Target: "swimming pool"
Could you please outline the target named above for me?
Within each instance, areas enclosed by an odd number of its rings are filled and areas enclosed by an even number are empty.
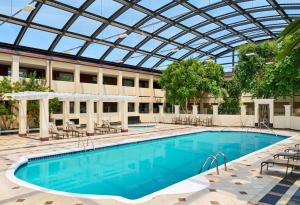
[[[285,137],[259,133],[243,132],[219,132],[207,131],[160,139],[127,144],[98,149],[94,151],[76,153],[53,157],[28,159],[28,162],[20,166],[14,173],[17,178],[40,187],[65,192],[83,194],[121,196],[127,199],[137,199],[157,191],[198,174],[201,165],[205,160],[208,155],[221,151],[225,153],[229,161],[233,160],[260,149],[285,139]]]

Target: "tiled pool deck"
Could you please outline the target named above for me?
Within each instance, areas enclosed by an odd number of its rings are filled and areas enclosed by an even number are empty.
[[[285,147],[289,147],[296,143],[300,143],[300,132],[276,130],[276,134],[288,135],[293,136],[285,141],[263,150],[253,155],[233,163],[228,166],[229,171],[220,170],[220,176],[213,172],[204,176],[210,181],[210,188],[199,192],[184,194],[161,195],[141,204],[157,205],[186,204],[209,205],[226,204],[230,205],[237,204],[287,204],[290,199],[297,191],[300,186],[300,180],[286,181],[281,181],[284,176],[284,168],[277,167],[271,168],[269,172],[260,175],[260,162],[265,159],[272,157],[272,154],[284,150]],[[42,142],[36,140],[12,136],[0,136],[0,205],[14,204],[27,205],[42,205],[46,204],[61,205],[118,205],[123,203],[109,199],[87,199],[57,195],[34,190],[15,184],[7,179],[6,174],[7,169],[14,163],[24,156],[41,154],[72,149],[77,148],[77,138],[56,141]],[[133,140],[138,140],[150,138],[154,136],[159,136],[183,133],[193,131],[203,130],[207,128],[175,125],[159,125],[155,128],[151,128],[140,130],[131,130],[127,133],[104,135],[94,137],[96,146],[114,143],[127,142]],[[244,130],[237,128],[226,128],[226,130]],[[209,130],[222,130],[222,128],[209,128]],[[255,129],[250,129],[250,131],[255,131]]]

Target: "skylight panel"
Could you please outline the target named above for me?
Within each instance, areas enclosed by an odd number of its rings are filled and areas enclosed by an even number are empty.
[[[285,9],[285,12],[289,15],[300,15],[300,9]]]
[[[121,62],[122,60],[129,51],[117,48],[114,48],[105,59],[106,61],[117,62]]]
[[[147,15],[145,15],[145,14],[138,11],[130,8],[131,9],[129,9],[125,12],[120,15],[116,20],[117,21],[121,23],[128,24],[126,25],[132,26],[138,22]]]
[[[147,41],[140,49],[147,51],[152,51],[159,46],[162,42],[158,40],[154,39],[150,39],[152,40]]]
[[[162,13],[162,15],[172,19],[175,19],[189,12],[190,12],[190,10],[183,6],[179,5],[178,5],[174,7],[173,7]]]
[[[171,53],[175,51],[177,47],[176,46],[171,44],[168,44],[166,45],[158,51],[159,54],[164,55],[169,55],[167,54]]]
[[[161,59],[156,57],[150,57],[146,62],[142,64],[142,67],[148,68],[152,68],[155,64],[159,62]]]
[[[200,33],[205,33],[215,29],[219,27],[219,26],[213,23],[210,23],[210,24],[203,26],[197,29],[197,31],[202,32]]]
[[[90,12],[99,16],[104,16],[102,17],[108,18],[111,16],[118,10],[122,7],[122,4],[115,2],[117,1],[109,0],[96,0],[85,10],[89,12]]]
[[[268,21],[261,21],[262,24],[266,26],[271,25],[282,24],[286,24],[288,23],[284,20],[270,20]]]
[[[43,5],[33,20],[33,22],[41,24],[52,27],[61,29],[70,18],[72,15],[72,13],[59,9],[47,5]]]
[[[202,48],[201,49],[202,51],[206,51],[205,52],[210,50],[219,46],[218,44],[212,43],[213,44],[209,44],[209,45]]]
[[[276,33],[279,33],[285,29],[282,27],[280,28],[274,28],[269,30]]]
[[[133,47],[137,45],[139,43],[144,39],[145,39],[145,36],[135,33],[132,33],[122,41],[121,42],[120,44],[128,46]]]
[[[197,36],[191,33],[188,33],[176,39],[175,41],[180,43],[183,44],[192,39],[196,37]]]
[[[125,33],[126,31],[126,30],[113,26],[109,25],[96,37],[99,39],[107,41],[112,42],[116,41],[119,37],[119,35]]]
[[[61,2],[68,5],[78,8],[86,1],[84,0],[55,0]]]
[[[22,9],[32,1],[30,0],[21,0],[13,1],[3,0],[5,1],[1,1],[0,12],[0,14],[5,14],[3,15],[11,16],[15,13],[20,10],[22,10],[22,11],[15,16],[13,17],[21,19],[26,20],[26,19],[29,15],[29,13],[24,11]]]
[[[92,19],[81,16],[79,16],[69,29],[69,31],[81,34],[88,36],[90,36],[98,29],[101,24],[99,21],[92,20]]]
[[[163,26],[167,24],[166,23],[158,19],[154,18],[152,18],[152,19],[148,21],[140,27],[140,29],[151,33],[155,32],[157,30]]]
[[[195,25],[205,21],[206,19],[198,15],[194,15],[196,16],[193,16],[183,21],[181,21],[182,24],[186,26],[191,27]]]
[[[256,28],[255,24],[250,23],[248,24],[242,25],[234,27],[234,29],[238,30],[239,31],[246,30],[244,29]]]
[[[192,53],[185,58],[185,59],[192,58],[199,58],[199,57],[201,54],[197,52],[194,52]]]
[[[210,35],[210,37],[215,39],[229,34],[231,33],[227,30],[223,30],[218,32],[217,32]]]
[[[213,55],[216,55],[222,52],[227,50],[227,48],[223,48],[225,47],[221,48],[220,48],[212,52]]]
[[[244,16],[240,15],[238,16],[236,16],[228,18],[221,20],[223,23],[227,24],[231,24],[239,22],[246,20],[246,18]]]
[[[240,41],[230,45],[233,47],[236,47],[241,45],[244,44],[249,43],[247,41],[243,40],[244,41]]]
[[[54,50],[56,52],[64,53],[67,54],[76,55],[81,48],[85,42],[85,41],[78,39],[72,38],[67,36],[63,36],[56,46]]]
[[[226,43],[236,40],[240,38],[239,36],[232,36],[227,38],[226,38],[222,40],[221,41],[221,42]]]
[[[181,57],[190,51],[186,49],[180,49],[180,50],[172,55],[172,57],[177,59]]]
[[[20,30],[21,30],[21,26],[14,24],[12,24],[7,22],[0,26],[0,42],[6,43],[13,44],[16,39],[18,35]],[[0,24],[4,22],[0,21]]]
[[[264,34],[266,33],[260,30],[255,30],[248,32],[244,33],[245,36],[249,37],[254,35],[258,36],[259,35]]]
[[[232,63],[232,52],[230,56],[222,57],[220,57],[216,59],[216,62],[220,64],[225,64]]]
[[[137,53],[135,53],[131,55],[130,58],[128,58],[125,62],[125,64],[132,65],[134,65],[135,66],[145,58],[145,55],[143,54]]]
[[[257,7],[270,6],[270,4],[265,0],[250,0],[252,1],[247,1],[240,3],[238,3],[240,7],[241,6],[244,9],[249,9]]]
[[[172,26],[168,28],[160,33],[159,32],[159,36],[161,36],[168,39],[174,36],[182,31],[183,30],[174,26]]]
[[[109,47],[109,46],[104,45],[96,43],[91,43],[85,50],[82,55],[84,57],[92,58],[97,59],[98,59],[106,52]]]
[[[224,7],[215,8],[217,9],[208,10],[207,13],[214,17],[215,17],[227,14],[235,11],[232,7],[228,6],[222,6]]]
[[[194,48],[196,48],[202,45],[203,45],[209,41],[203,38],[202,38],[198,40],[197,41],[190,44],[188,45]]]
[[[57,35],[53,33],[43,31],[35,29],[29,28],[28,28],[20,43],[21,46],[25,46],[35,48],[46,50],[48,49],[53,41]]]
[[[275,16],[279,16],[278,12],[274,10],[268,10],[270,11],[265,11],[250,13],[253,17],[258,18],[262,17]]]
[[[155,69],[159,70],[163,70],[167,69],[168,66],[174,62],[175,61],[168,60],[164,60],[160,65],[154,68]]]
[[[138,4],[144,7],[153,11],[154,11],[171,2],[171,0],[143,0],[138,3]]]
[[[257,41],[265,40],[270,39],[272,38],[269,36],[262,36],[260,37],[252,38],[252,40]]]
[[[223,1],[221,0],[189,0],[189,4],[190,3],[199,8],[205,7],[210,5],[213,4]]]

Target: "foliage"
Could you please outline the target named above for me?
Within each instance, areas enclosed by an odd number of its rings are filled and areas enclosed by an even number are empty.
[[[241,92],[251,92],[252,96],[259,97],[270,97],[270,93],[274,93],[268,89],[271,89],[264,83],[269,81],[269,79],[266,79],[265,71],[273,68],[275,63],[275,58],[278,52],[277,46],[275,42],[271,41],[266,41],[260,44],[251,43],[243,45],[238,49],[239,56],[239,61],[237,65],[237,68],[234,73],[234,77],[241,89]]]
[[[216,97],[220,96],[222,92],[222,88],[221,85],[223,84],[224,76],[223,70],[221,66],[212,61],[201,62],[195,58],[190,58],[179,62],[175,62],[169,65],[167,69],[163,73],[159,81],[162,88],[166,90],[166,96],[168,103],[177,104],[181,105],[184,111],[187,112],[187,107],[189,102],[193,102],[194,104],[206,95],[211,94]]]
[[[8,100],[3,98],[3,95],[7,93],[17,92],[30,91],[50,91],[46,84],[46,80],[36,79],[36,72],[29,75],[27,79],[22,79],[17,82],[12,82],[10,78],[5,78],[0,81],[0,117],[1,123],[6,130],[12,127],[13,122],[17,119],[18,115],[18,103],[14,100]],[[27,101],[27,108],[28,120],[36,124],[38,123],[39,117],[39,101]],[[58,103],[58,99],[52,99],[49,103],[49,108],[50,112],[56,107]]]
[[[279,60],[283,60],[286,57],[290,57],[295,49],[299,49],[300,45],[300,17],[289,24],[280,34],[278,40],[280,51],[278,57]]]
[[[223,101],[219,106],[219,113],[222,114],[239,114],[240,112],[240,102],[241,90],[237,81],[234,77],[232,80],[225,82],[225,91],[223,95]]]

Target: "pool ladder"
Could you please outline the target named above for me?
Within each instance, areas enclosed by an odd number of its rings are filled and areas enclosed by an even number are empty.
[[[204,163],[202,164],[201,168],[198,173],[199,174],[201,173],[209,161],[210,161],[210,163],[207,169],[208,171],[215,162],[217,173],[219,176],[219,166],[218,157],[219,155],[223,156],[224,165],[225,169],[226,172],[227,170],[227,159],[224,153],[222,152],[218,152],[214,155],[209,155],[206,159]]]
[[[94,142],[92,138],[90,136],[86,136],[87,138],[85,142],[84,140],[80,135],[78,138],[78,146],[79,148],[81,144],[82,145],[84,149],[84,151],[86,151],[86,147],[90,144],[88,143],[91,142],[93,150],[95,150]]]

